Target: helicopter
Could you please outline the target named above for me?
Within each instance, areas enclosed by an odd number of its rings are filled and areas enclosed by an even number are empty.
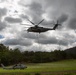
[[[39,26],[44,20],[45,19],[42,20],[37,24],[34,23],[28,19],[29,22],[33,25],[35,26],[33,26],[28,28],[27,31],[28,32],[33,32],[40,33],[45,32],[50,30],[54,30],[59,26],[57,25],[62,25],[60,24],[59,23],[57,19],[57,23],[53,25],[55,26],[52,28],[47,28]],[[25,25],[24,23],[23,25]]]
[[[21,63],[17,64],[16,64],[10,67],[5,67],[2,63],[1,65],[3,69],[9,70],[14,69],[14,70],[17,69],[24,69],[28,67],[23,64],[19,64]]]

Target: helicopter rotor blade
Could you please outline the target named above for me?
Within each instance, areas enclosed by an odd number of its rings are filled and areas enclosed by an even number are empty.
[[[40,21],[37,25],[38,25],[44,21],[44,19]]]
[[[35,25],[33,22],[28,19],[27,19],[31,24]]]

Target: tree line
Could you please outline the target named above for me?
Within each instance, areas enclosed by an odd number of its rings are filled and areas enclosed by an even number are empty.
[[[0,63],[3,63],[5,65],[9,65],[16,64],[20,62],[25,63],[43,63],[57,61],[67,59],[73,59],[74,58],[75,60],[76,56],[75,54],[74,56],[70,54],[65,51],[59,50],[55,50],[50,52],[46,52],[36,51],[38,52],[31,51],[27,51],[21,52],[18,48],[14,49],[9,49],[11,48],[4,46],[6,45],[0,44]]]

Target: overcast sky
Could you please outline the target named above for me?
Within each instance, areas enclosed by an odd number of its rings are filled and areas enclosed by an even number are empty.
[[[0,43],[4,43],[3,44],[10,47],[11,48],[18,48],[22,51],[28,50],[29,51],[51,51],[56,49],[60,49],[62,50],[72,47],[76,46],[76,30],[75,32],[76,28],[76,0],[0,0]],[[56,23],[57,20],[59,20],[59,24],[60,22],[62,26],[59,26],[56,31],[52,30],[44,33],[39,34],[35,33],[27,33],[27,28],[23,28],[26,27],[31,27],[27,25],[21,25],[21,23],[26,24],[31,24],[27,19],[29,19],[35,23],[37,24],[38,23],[43,19],[45,20],[41,23],[40,27],[41,26],[49,28],[52,28],[54,25],[51,24],[53,20]],[[30,25],[32,26],[34,25]]]

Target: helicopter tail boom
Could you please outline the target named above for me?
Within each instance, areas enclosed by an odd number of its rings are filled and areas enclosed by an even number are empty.
[[[4,68],[6,67],[2,64],[0,65]]]
[[[12,69],[12,67],[6,68],[8,67],[5,67],[2,63],[1,65],[3,69],[8,69],[6,70],[11,69]]]

